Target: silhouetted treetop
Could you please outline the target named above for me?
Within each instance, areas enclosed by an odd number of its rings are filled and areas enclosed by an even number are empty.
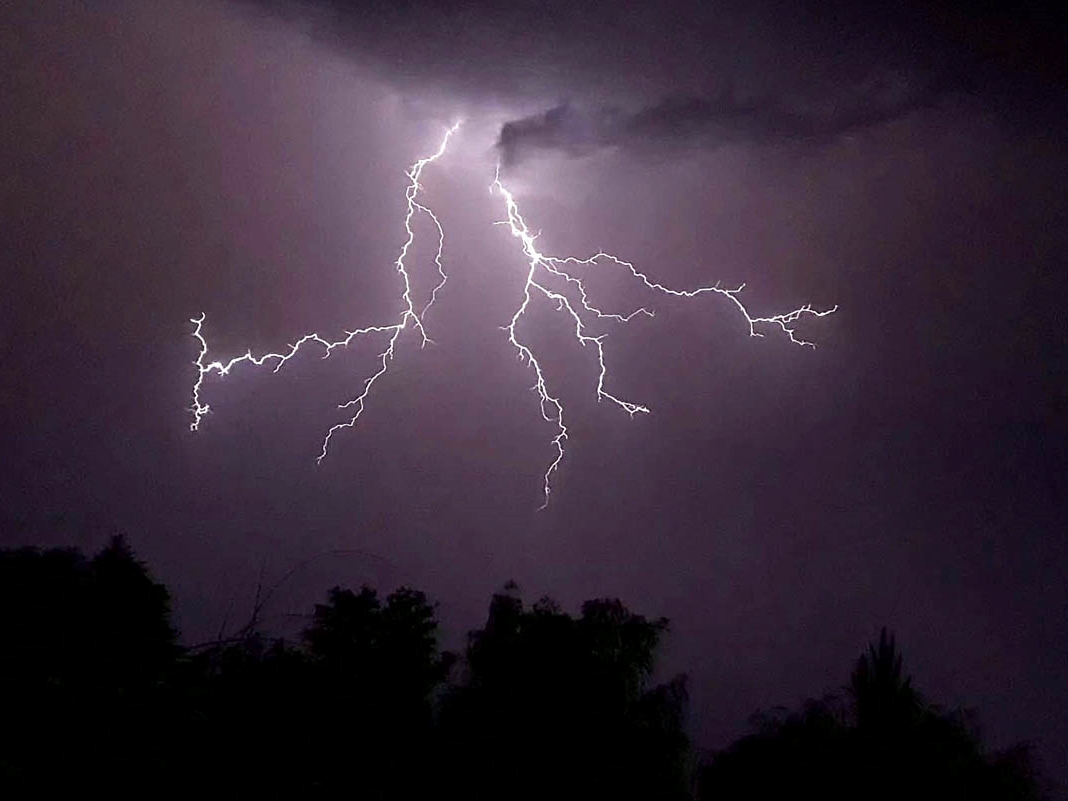
[[[312,624],[302,635],[311,658],[336,680],[353,687],[360,683],[375,684],[379,689],[403,687],[414,699],[426,699],[435,687],[444,679],[450,659],[439,651],[434,609],[422,592],[403,587],[393,592],[381,603],[374,589],[363,587],[358,593],[335,586],[330,592],[328,604],[316,604]]]
[[[116,537],[90,561],[73,549],[0,551],[0,685],[3,689],[3,725],[0,729],[0,790],[16,796],[32,788],[36,796],[59,790],[65,783],[117,788],[138,783],[140,776],[161,772],[168,750],[162,738],[167,700],[165,689],[180,655],[170,617],[170,599],[166,588],[154,581],[121,537]],[[51,761],[61,759],[58,769]]]
[[[94,557],[89,565],[95,589],[93,603],[89,613],[97,622],[97,648],[108,670],[124,674],[132,679],[136,676],[146,679],[159,674],[175,656],[177,634],[171,623],[170,595],[166,588],[152,579],[144,563],[138,560],[123,537],[117,536]]]
[[[893,637],[883,628],[878,644],[871,644],[856,661],[848,687],[849,704],[843,704],[833,697],[807,702],[799,713],[782,712],[755,716],[756,730],[715,755],[701,770],[698,795],[704,799],[747,799],[796,795],[829,799],[873,798],[878,799],[1037,799],[1037,786],[1025,746],[1004,755],[986,755],[968,716],[960,710],[944,712],[926,702],[913,686]]]
[[[77,550],[0,549],[0,796],[61,797],[75,793],[119,797],[150,794],[304,798],[342,795],[385,801],[440,797],[472,799],[591,799],[679,801],[699,798],[939,799],[1029,801],[1038,797],[1036,772],[1025,744],[998,754],[987,754],[967,712],[935,708],[916,691],[894,639],[886,630],[856,659],[844,697],[809,700],[796,712],[781,708],[753,717],[753,731],[696,767],[686,731],[687,682],[684,675],[656,684],[656,657],[669,622],[634,613],[618,599],[588,599],[574,616],[546,597],[526,606],[513,582],[491,598],[484,626],[470,633],[459,671],[448,670],[457,658],[440,650],[435,605],[421,592],[404,586],[381,598],[373,588],[332,588],[294,643],[257,631],[262,596],[240,636],[205,647],[178,647],[166,588],[156,582],[120,536],[88,560]]]
[[[10,650],[1,670],[21,674],[26,681],[43,680],[47,683],[96,681],[127,686],[155,681],[176,656],[176,633],[170,621],[170,596],[164,585],[155,582],[122,537],[116,537],[89,562],[78,551],[59,549],[42,551],[31,548],[0,552],[0,637],[9,644],[19,644]]]
[[[884,627],[881,631],[878,645],[873,644],[858,658],[850,679],[849,689],[858,726],[867,731],[890,731],[916,723],[923,708],[923,701],[912,687],[911,678],[903,672],[903,657],[896,648],[894,638]]]
[[[503,792],[522,798],[564,797],[569,798],[684,798],[689,794],[688,741],[683,727],[686,693],[682,676],[666,685],[649,687],[659,640],[668,627],[666,619],[649,620],[630,611],[619,600],[592,600],[583,604],[579,617],[570,616],[547,598],[526,609],[513,584],[492,598],[485,626],[470,634],[466,657],[467,679],[452,693],[445,708],[444,722],[451,754],[480,753],[482,769],[463,778],[475,798],[491,798]]]

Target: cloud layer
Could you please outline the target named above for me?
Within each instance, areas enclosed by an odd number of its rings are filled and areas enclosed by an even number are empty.
[[[901,118],[916,109],[935,102],[941,94],[931,82],[921,84],[899,75],[885,74],[845,90],[813,96],[778,97],[769,99],[741,99],[729,89],[715,97],[673,96],[631,112],[615,107],[588,108],[566,102],[537,114],[505,122],[496,143],[504,165],[513,165],[538,152],[555,152],[578,156],[612,146],[635,150],[689,147],[712,148],[735,142],[773,143],[830,141],[835,137]]]

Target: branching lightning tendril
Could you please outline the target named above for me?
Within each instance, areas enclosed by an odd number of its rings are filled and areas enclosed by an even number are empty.
[[[459,122],[446,131],[437,150],[412,164],[406,173],[409,181],[406,191],[405,239],[394,265],[402,280],[403,309],[397,322],[391,325],[372,326],[345,332],[347,336],[332,341],[316,333],[306,334],[288,347],[288,351],[254,356],[250,351],[225,363],[220,361],[205,362],[209,349],[202,332],[205,315],[190,320],[195,326],[193,336],[200,342],[200,351],[196,363],[198,375],[194,385],[191,430],[198,430],[201,419],[211,410],[200,398],[205,377],[213,372],[225,377],[236,365],[247,362],[259,367],[273,360],[275,373],[306,344],[314,343],[324,348],[323,359],[328,358],[334,349],[347,346],[357,337],[378,333],[389,333],[387,346],[379,355],[379,368],[364,383],[362,392],[339,405],[338,409],[355,409],[350,418],[334,425],[326,432],[317,461],[321,462],[327,453],[332,438],[341,428],[354,428],[365,408],[366,401],[375,382],[387,372],[401,334],[411,323],[421,336],[423,347],[430,341],[421,319],[432,306],[448,278],[441,262],[444,246],[444,231],[436,215],[427,207],[417,202],[416,198],[421,187],[420,180],[424,168],[444,154],[450,138],[459,129]],[[410,224],[417,211],[426,214],[434,224],[439,235],[437,252],[434,259],[440,279],[421,311],[417,311],[412,296],[411,281],[405,260],[416,236]]]
[[[543,418],[557,427],[557,433],[552,441],[557,453],[544,474],[544,509],[551,493],[551,477],[564,457],[564,441],[569,437],[560,400],[549,392],[541,365],[530,348],[518,338],[516,327],[528,308],[534,292],[555,303],[558,310],[566,313],[574,324],[574,336],[581,346],[594,345],[599,367],[596,388],[597,399],[611,401],[631,416],[650,412],[646,406],[621,399],[604,389],[607,372],[604,349],[605,334],[594,336],[585,333],[584,312],[601,319],[611,319],[625,324],[638,315],[654,316],[652,312],[642,307],[625,314],[606,312],[591,304],[584,281],[568,271],[571,266],[595,266],[604,261],[622,267],[651,290],[669,296],[691,298],[710,293],[716,293],[730,300],[746,320],[750,336],[763,337],[757,326],[770,326],[780,328],[793,344],[815,348],[814,343],[798,338],[791,325],[806,315],[821,317],[833,313],[838,306],[818,312],[809,304],[788,312],[767,317],[753,317],[739,297],[746,284],[733,289],[722,288],[717,284],[690,290],[672,289],[654,281],[629,262],[602,251],[586,258],[549,256],[540,252],[535,245],[536,235],[529,229],[511,192],[501,183],[499,165],[491,188],[505,199],[507,219],[500,223],[508,226],[512,235],[520,240],[529,266],[522,300],[506,328],[510,342],[533,369],[536,376],[535,390],[538,394]],[[541,274],[562,279],[578,291],[578,309],[566,295],[551,289],[538,280]]]
[[[541,253],[512,193],[502,184],[499,165],[490,188],[504,199],[507,218],[496,224],[508,226],[512,236],[520,240],[528,265],[521,301],[504,329],[518,356],[533,368],[542,419],[555,425],[557,431],[551,441],[556,453],[543,475],[544,509],[548,504],[551,491],[551,479],[563,459],[568,431],[560,398],[550,392],[543,367],[530,346],[520,338],[517,327],[535,297],[544,297],[568,317],[576,340],[582,347],[593,346],[599,367],[595,390],[597,399],[610,401],[631,416],[650,412],[646,406],[620,398],[606,389],[607,371],[604,346],[606,334],[590,335],[586,325],[591,318],[626,323],[639,315],[653,317],[654,313],[643,306],[627,313],[606,312],[592,303],[584,280],[571,272],[576,267],[590,268],[606,264],[621,268],[651,291],[667,296],[690,299],[712,293],[726,298],[742,314],[751,337],[764,337],[763,328],[779,329],[794,345],[814,348],[815,344],[797,336],[794,324],[804,316],[823,317],[837,311],[837,306],[820,311],[807,304],[790,311],[765,317],[753,316],[740,298],[745,284],[729,290],[717,284],[689,290],[673,289],[654,280],[629,262],[602,250],[587,258],[551,256]],[[407,208],[403,224],[407,236],[394,265],[402,280],[403,308],[397,323],[347,330],[344,338],[332,340],[315,333],[306,334],[283,351],[255,356],[250,351],[227,362],[217,361],[205,362],[209,349],[202,332],[205,315],[191,319],[201,349],[195,362],[199,372],[194,385],[191,429],[195,431],[210,408],[201,398],[204,380],[211,372],[225,377],[236,365],[247,362],[260,367],[273,361],[275,373],[307,343],[314,343],[324,348],[324,360],[338,347],[347,347],[354,338],[382,333],[390,335],[376,371],[366,379],[360,393],[337,408],[355,410],[350,418],[332,426],[326,432],[317,461],[324,459],[332,438],[340,429],[355,427],[365,408],[365,402],[375,382],[386,373],[401,334],[410,324],[420,335],[424,347],[430,340],[422,321],[448,280],[442,262],[445,238],[443,227],[434,212],[416,200],[424,168],[444,155],[450,138],[459,127],[459,123],[447,130],[436,152],[415,162],[406,172],[409,182],[406,191]],[[438,243],[434,261],[440,279],[423,308],[417,312],[412,296],[412,285],[405,260],[416,237],[410,223],[417,212],[427,215],[437,229]],[[564,281],[561,290],[569,288],[578,296],[573,298],[552,286],[553,280]]]

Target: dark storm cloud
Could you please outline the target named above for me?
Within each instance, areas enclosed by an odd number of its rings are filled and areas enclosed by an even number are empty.
[[[901,76],[886,75],[862,84],[852,91],[766,100],[742,100],[728,90],[713,98],[686,96],[670,97],[631,113],[615,108],[585,109],[565,102],[544,112],[504,123],[496,144],[504,164],[514,164],[537,151],[556,151],[578,156],[607,147],[621,147],[635,150],[686,147],[713,148],[735,142],[776,143],[796,141],[825,142],[843,134],[858,131],[902,117],[920,107],[934,102],[940,97],[932,82],[922,86]]]
[[[633,130],[616,131],[620,115],[586,111],[592,130],[528,134],[568,142],[567,147],[581,150],[613,136],[663,135],[710,137],[777,138],[827,136],[895,116],[932,91],[967,96],[1026,128],[1064,130],[1068,63],[1062,56],[1068,41],[1068,15],[1032,4],[985,5],[941,3],[891,3],[877,9],[854,3],[782,4],[759,2],[711,4],[678,0],[626,6],[604,0],[584,2],[518,0],[514,3],[338,0],[244,0],[248,4],[297,23],[314,38],[338,48],[395,85],[422,92],[434,87],[468,99],[537,100],[567,96],[587,109],[617,106],[630,116]],[[883,98],[869,77],[909,86],[904,98]],[[819,101],[818,108],[793,105],[798,93]],[[721,95],[723,86],[735,86],[738,95]]]

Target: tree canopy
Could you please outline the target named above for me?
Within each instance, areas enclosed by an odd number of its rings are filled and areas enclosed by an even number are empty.
[[[966,715],[936,708],[915,689],[893,637],[886,631],[858,657],[843,696],[807,702],[798,712],[779,710],[754,717],[754,730],[705,760],[697,759],[686,732],[686,677],[655,682],[657,652],[668,630],[668,620],[637,615],[616,599],[590,599],[572,616],[547,597],[527,606],[511,582],[491,598],[485,623],[470,633],[462,655],[441,650],[435,605],[421,592],[402,586],[382,598],[373,588],[331,588],[294,642],[269,637],[256,630],[257,614],[235,637],[182,648],[171,620],[170,595],[119,537],[90,559],[75,550],[0,549],[0,683],[4,713],[0,736],[0,792],[10,797],[75,791],[157,795],[218,794],[309,797],[344,793],[366,799],[469,798],[753,799],[785,795],[826,798],[1033,799],[1037,784],[1026,745],[989,755]]]
[[[844,701],[833,696],[808,702],[797,712],[755,716],[755,731],[714,756],[703,768],[700,778],[700,797],[710,799],[740,799],[794,793],[827,799],[867,798],[884,799],[1025,799],[1037,797],[1037,787],[1027,748],[1023,745],[1000,754],[987,755],[967,714],[960,710],[946,711],[928,702],[914,687],[893,637],[884,627],[877,642],[860,655],[851,674]]]

